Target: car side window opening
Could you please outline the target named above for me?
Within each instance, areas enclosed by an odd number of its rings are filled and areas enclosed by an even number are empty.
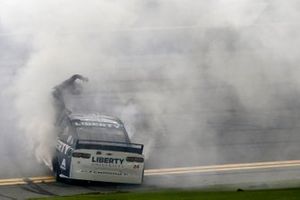
[[[64,124],[66,125],[62,128],[61,136],[60,134],[60,139],[64,142],[70,144],[71,142],[70,135],[72,139],[73,138],[74,130],[72,133],[72,128],[71,123],[69,123],[66,119]]]
[[[59,138],[61,138],[59,139],[65,143],[67,143],[68,134],[67,133],[67,129],[69,128],[65,128]]]

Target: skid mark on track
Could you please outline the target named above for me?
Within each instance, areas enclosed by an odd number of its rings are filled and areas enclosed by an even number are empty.
[[[41,185],[39,185],[33,182],[32,180],[28,179],[24,179],[24,180],[27,184],[20,187],[23,189],[27,191],[29,191],[33,193],[44,195],[51,196],[59,196],[41,187]]]
[[[49,176],[45,176],[43,177],[39,177],[23,178],[16,178],[4,179],[0,179],[0,186],[17,185],[29,184],[28,183],[28,182],[39,183],[48,183],[55,182],[55,181],[54,177]]]
[[[6,195],[0,194],[0,199],[6,200],[6,199],[9,200],[17,200],[17,198],[11,197]],[[5,199],[3,199],[3,198],[4,198]]]

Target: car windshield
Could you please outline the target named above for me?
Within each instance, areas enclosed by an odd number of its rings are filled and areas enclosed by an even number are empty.
[[[77,130],[79,139],[86,140],[99,140],[103,141],[120,142],[128,142],[127,139],[126,134],[124,131],[124,129],[118,128],[97,127],[94,126],[79,126],[81,127],[77,127]]]

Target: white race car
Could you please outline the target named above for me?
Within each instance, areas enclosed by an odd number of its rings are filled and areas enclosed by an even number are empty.
[[[60,126],[60,132],[58,138],[55,155],[52,161],[53,170],[57,180],[64,178],[72,179],[119,183],[140,184],[142,183],[144,174],[144,166],[143,145],[131,143],[127,133],[123,124],[119,119],[108,116],[105,116],[97,114],[71,114],[66,116]]]

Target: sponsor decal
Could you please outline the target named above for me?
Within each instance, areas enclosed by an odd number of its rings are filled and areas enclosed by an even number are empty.
[[[56,147],[58,151],[66,155],[68,155],[68,152],[72,151],[73,149],[71,146],[60,141],[59,140]]]
[[[106,175],[122,176],[126,176],[130,175],[128,173],[116,172],[102,171],[86,170],[80,170],[80,172],[85,173],[97,174]]]
[[[101,157],[100,157],[92,157],[92,162],[95,163],[103,163],[110,164],[114,164],[118,165],[118,164],[122,165],[124,161],[124,159],[118,158]]]
[[[60,167],[61,169],[66,170],[66,161],[67,160],[63,159],[61,164]]]
[[[117,128],[117,129],[121,127],[121,125],[116,123],[106,123],[102,122],[88,121],[75,121],[74,124],[76,126],[86,126],[95,127],[110,128]]]

